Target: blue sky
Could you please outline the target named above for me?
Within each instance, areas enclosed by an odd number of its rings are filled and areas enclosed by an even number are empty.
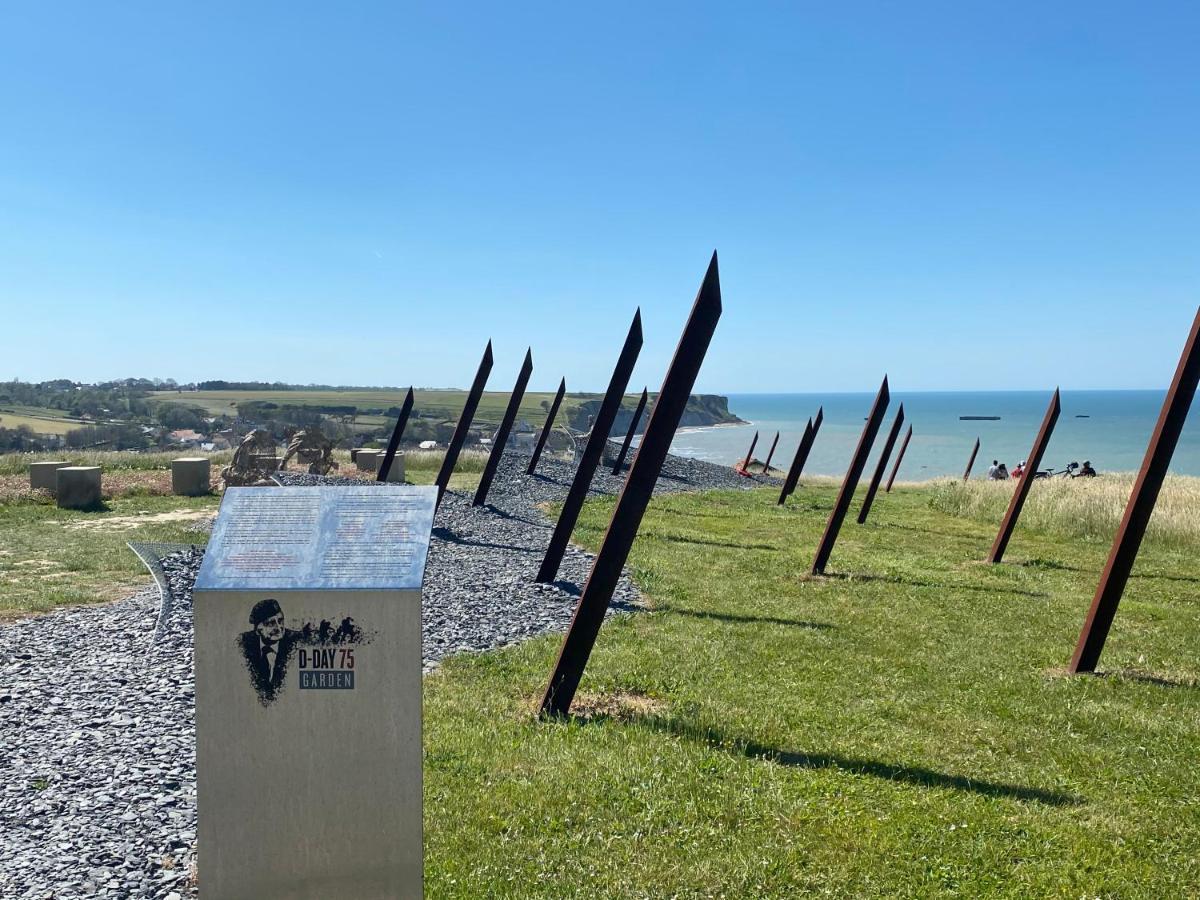
[[[0,36],[0,377],[102,379],[129,375],[439,386],[467,385],[487,337],[497,348],[491,387],[507,388],[532,342],[535,389],[603,389],[635,307],[642,306],[647,340],[633,382],[657,388],[713,247],[719,249],[725,312],[697,388],[713,392],[873,390],[886,369],[896,390],[1165,387],[1200,298],[1200,8],[1193,4],[497,4],[135,3],[9,4]]]

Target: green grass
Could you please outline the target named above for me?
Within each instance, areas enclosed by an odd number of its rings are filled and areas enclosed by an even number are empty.
[[[804,577],[834,494],[832,488],[805,486],[785,510],[766,492],[669,497],[653,503],[630,561],[655,610],[605,624],[582,685],[585,703],[605,712],[564,723],[538,723],[531,712],[561,640],[551,636],[494,654],[452,660],[426,682],[426,871],[428,896],[592,897],[839,896],[1176,897],[1200,894],[1200,770],[1195,766],[1200,720],[1196,555],[1152,544],[1145,548],[1103,658],[1108,677],[1067,678],[1059,672],[1069,657],[1107,549],[1105,543],[1019,529],[1003,566],[982,565],[995,525],[956,518],[931,508],[928,489],[904,489],[879,499],[868,527],[847,522],[825,579]],[[612,501],[589,503],[576,536],[597,545]]]
[[[149,582],[145,568],[125,544],[129,541],[162,541],[204,544],[206,536],[190,530],[196,520],[176,517],[216,512],[218,497],[192,498],[165,496],[134,496],[109,500],[103,512],[61,510],[51,501],[0,504],[0,617],[19,613],[45,611],[61,605],[102,602],[129,594],[130,588]]]

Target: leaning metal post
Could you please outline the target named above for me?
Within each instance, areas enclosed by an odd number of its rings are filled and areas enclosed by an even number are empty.
[[[779,431],[777,431],[763,467],[763,475],[765,476],[769,473],[770,463],[778,443],[780,435]]]
[[[875,470],[869,484],[867,492],[857,518],[858,524],[865,524],[872,506],[892,451],[898,438],[905,417],[903,404],[901,404],[896,417],[890,430],[881,453]]]
[[[756,430],[749,448],[746,458],[744,459],[740,468],[741,473],[748,474],[748,467],[751,461],[753,453],[759,437],[758,431]]]
[[[644,388],[635,411],[615,464],[613,470],[613,475],[619,475],[622,468],[637,427],[639,423],[648,399],[648,390]]]
[[[886,486],[885,493],[890,492],[909,444],[911,440],[913,432],[911,424],[907,431]]]
[[[1051,400],[1022,474],[1017,483],[1008,508],[996,538],[987,559],[988,563],[1000,563],[1011,538],[1021,511],[1037,473],[1047,445],[1061,411],[1060,391],[1056,388]]]
[[[1134,486],[1068,669],[1073,674],[1095,670],[1130,574],[1200,380],[1200,310],[1198,310]]]
[[[527,348],[526,354],[502,421],[493,439],[493,445],[473,501],[473,506],[480,506],[484,504],[499,464],[502,459],[511,429],[516,419],[525,390],[533,369],[531,349]]]
[[[592,424],[592,428],[536,578],[537,582],[552,583],[555,579],[571,535],[601,459],[614,421],[643,342],[640,312],[639,308],[634,317],[599,410]]]
[[[489,339],[459,420],[454,431],[440,470],[435,482],[438,488],[438,505],[446,491],[460,452],[466,438],[493,363],[492,346]]]
[[[542,716],[563,716],[567,714],[647,506],[721,314],[721,302],[717,259],[715,251],[660,391],[600,549],[593,564],[540,706]]]
[[[980,448],[980,439],[977,437],[974,447],[968,461],[966,469],[963,478],[964,481],[968,481],[975,461]]]
[[[414,396],[412,387],[410,386],[399,413],[398,419],[388,444],[384,457],[379,466],[377,477],[377,481],[386,482],[414,403]]]
[[[849,506],[890,400],[887,375],[885,375],[843,482],[815,556],[811,574],[823,574]]]
[[[809,421],[790,468],[778,501],[778,505],[783,505],[788,497],[794,492],[812,446],[823,421],[823,405],[818,411],[816,418]]]
[[[565,376],[560,381],[555,398],[550,407],[542,430],[525,474],[533,476],[548,438],[565,392]]]

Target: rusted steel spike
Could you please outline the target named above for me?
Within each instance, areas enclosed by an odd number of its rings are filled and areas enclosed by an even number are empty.
[[[619,475],[622,468],[632,440],[648,399],[648,389],[644,388],[635,411],[615,464],[613,470],[613,475]]]
[[[966,469],[963,478],[964,481],[968,481],[975,461],[980,448],[980,439],[977,437],[974,447],[968,461]]]
[[[1046,447],[1061,411],[1060,391],[1056,388],[1032,448],[1022,475],[1018,480],[1009,506],[987,559],[989,563],[1000,563],[1011,538],[1021,511],[1041,463]]]
[[[398,419],[393,431],[383,459],[380,464],[377,475],[377,481],[386,482],[414,403],[414,395],[411,385],[400,410]]]
[[[740,470],[743,474],[748,474],[748,467],[752,458],[753,453],[759,437],[759,432],[756,430],[751,443],[747,455],[743,461]]]
[[[592,424],[592,430],[584,449],[536,578],[540,583],[550,583],[554,581],[581,509],[589,491],[593,477],[598,466],[643,342],[640,309],[634,317],[599,410]]]
[[[721,314],[721,302],[717,259],[715,251],[669,368],[615,508],[604,539],[587,580],[543,698],[540,712],[545,716],[567,714],[629,552]]]
[[[886,486],[885,493],[890,492],[909,444],[911,440],[913,432],[911,424],[907,431]]]
[[[1200,310],[1198,310],[1128,502],[1069,667],[1071,673],[1094,672],[1133,566],[1169,465],[1200,381]]]
[[[458,422],[449,444],[435,483],[438,488],[438,505],[447,489],[449,480],[454,470],[459,454],[464,443],[493,363],[492,346],[489,340],[479,366]]]
[[[776,505],[783,505],[786,499],[798,478],[800,468],[803,464],[805,453],[806,444],[811,444],[811,436],[813,429],[813,422],[811,417],[806,421],[806,426],[792,463],[787,474]]]
[[[534,474],[544,448],[551,431],[558,411],[565,392],[565,376],[560,382],[555,398],[550,407],[542,430],[525,474],[530,475]]]
[[[904,408],[901,404],[881,452],[876,468],[870,481],[867,492],[857,518],[858,524],[865,524],[875,498],[892,451],[899,436],[899,432],[904,422]]]
[[[767,475],[769,471],[771,461],[779,440],[780,434],[778,430],[773,441],[765,463],[763,469],[763,475]]]
[[[473,500],[473,506],[480,506],[484,504],[499,464],[501,462],[511,429],[517,417],[524,393],[533,369],[531,348],[527,348],[527,352],[512,392],[509,403],[499,427],[493,438],[493,444],[489,457]]]
[[[873,444],[885,414],[890,398],[887,375],[885,375],[851,461],[815,556],[811,574],[823,574]]]
[[[820,406],[816,416],[812,421],[812,431],[807,443],[802,442],[797,451],[798,463],[794,459],[793,464],[795,475],[787,486],[787,496],[791,496],[794,492],[815,440],[823,422],[823,406]]]

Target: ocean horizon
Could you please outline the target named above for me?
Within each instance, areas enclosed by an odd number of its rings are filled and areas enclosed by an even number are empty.
[[[961,477],[977,436],[982,444],[971,477],[983,477],[994,458],[1006,464],[1010,470],[1028,455],[1053,391],[995,391],[987,392],[894,392],[867,470],[872,468],[901,403],[905,411],[904,432],[911,423],[914,432],[897,480],[920,481],[947,476]],[[729,410],[749,424],[681,429],[672,443],[672,453],[730,466],[745,456],[756,429],[760,437],[753,456],[764,461],[777,430],[781,435],[771,466],[784,470],[790,465],[808,418],[824,407],[824,420],[804,470],[809,475],[843,476],[875,396],[874,392],[830,393],[794,393],[728,394]],[[1099,472],[1130,472],[1139,469],[1165,397],[1165,390],[1063,390],[1061,414],[1040,468],[1060,471],[1069,463],[1089,460]],[[1175,474],[1200,476],[1200,416],[1192,415],[1186,424],[1170,469]],[[962,420],[959,416],[996,416],[991,420]]]

